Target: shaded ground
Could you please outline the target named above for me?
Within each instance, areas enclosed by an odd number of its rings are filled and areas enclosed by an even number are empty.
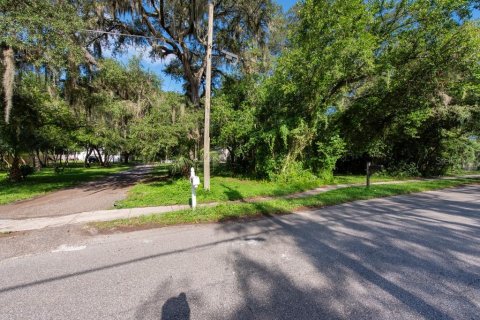
[[[383,319],[480,319],[480,185],[472,185],[453,189],[351,203],[317,210],[245,223],[231,223],[167,228],[117,235],[64,239],[29,255],[0,260],[0,319],[28,319],[32,318],[67,319]],[[5,245],[16,246],[17,238],[0,238],[0,249]]]
[[[128,190],[131,187],[136,183],[147,177],[151,170],[151,166],[138,166],[133,169],[116,174],[114,174],[102,179],[86,183],[70,188],[50,193],[44,196],[0,206],[0,219],[15,219],[58,216],[65,215],[87,211],[99,210],[112,208],[115,202],[125,198]]]

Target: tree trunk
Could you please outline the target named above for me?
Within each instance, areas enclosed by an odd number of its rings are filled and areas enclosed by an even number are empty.
[[[200,84],[203,74],[202,70],[202,74],[195,74],[193,70],[188,56],[188,52],[183,52],[179,57],[181,61],[183,66],[184,72],[188,85],[188,91],[187,93],[190,100],[194,107],[199,108],[200,106]]]
[[[38,165],[37,164],[36,157],[34,152],[33,151],[30,155],[32,163],[33,168],[35,168],[36,169]]]
[[[3,162],[5,163],[7,168],[11,168],[11,162],[10,164],[6,158],[3,158]]]
[[[2,82],[2,90],[3,88],[5,106],[4,109],[5,121],[8,125],[10,118],[10,114],[12,107],[13,93],[15,73],[15,63],[14,52],[12,48],[7,46],[6,47],[2,45],[3,62],[4,68],[4,72],[2,76],[3,81]]]
[[[10,169],[9,176],[10,181],[17,182],[21,181],[22,179],[22,174],[20,168],[20,158],[18,154],[16,153],[14,153],[12,164]]]
[[[110,158],[107,152],[105,152],[104,155],[103,166],[107,167],[109,166]]]
[[[227,148],[227,149],[229,152],[230,164],[232,172],[234,172],[236,171],[235,160],[235,153],[233,148]]]
[[[40,151],[37,149],[35,152],[38,166],[36,168],[37,170],[41,170],[44,166],[45,168],[45,164],[42,160],[40,156]]]
[[[87,148],[87,150],[84,161],[84,167],[86,168],[90,167],[88,159],[93,151],[93,149],[91,148]]]
[[[104,162],[100,152],[98,148],[94,148],[95,152],[96,150],[97,157],[99,161],[101,166],[104,166]]]
[[[200,88],[201,78],[203,75],[203,71],[197,79],[197,75],[193,73],[188,62],[184,62],[183,64],[187,81],[189,85],[188,96],[190,99],[190,101],[194,107],[196,109],[201,107],[200,98]],[[197,123],[195,128],[192,133],[195,141],[195,144],[193,152],[194,154],[194,160],[198,160],[198,152],[201,142],[202,135],[200,133],[200,124]],[[182,57],[181,61],[188,61],[188,57]]]
[[[69,161],[69,152],[67,151],[65,155],[66,155],[65,162],[65,166],[68,167]]]
[[[129,156],[130,156],[129,152],[124,152],[123,156],[124,164],[128,164],[129,162]]]
[[[198,108],[200,107],[200,102],[199,85],[196,80],[191,80],[190,83],[190,99],[193,105]]]
[[[5,156],[6,155],[2,153],[1,155],[0,153],[0,168],[4,169],[5,168],[10,168],[10,164],[7,160]],[[5,162],[5,166],[4,164]]]

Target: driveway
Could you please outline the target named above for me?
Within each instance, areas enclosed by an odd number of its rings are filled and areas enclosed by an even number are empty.
[[[130,187],[145,178],[150,172],[152,167],[146,165],[142,166],[138,166],[130,170],[111,175],[101,179],[58,191],[42,196],[31,199],[0,206],[0,219],[15,219],[58,216],[72,214],[82,212],[108,209],[112,208],[115,202],[125,198]]]
[[[37,251],[0,260],[0,319],[469,319],[480,319],[480,185],[472,185],[453,189],[351,203],[317,210],[247,222],[174,227],[122,234],[68,238]],[[19,240],[14,238],[0,238],[0,243],[14,247]]]

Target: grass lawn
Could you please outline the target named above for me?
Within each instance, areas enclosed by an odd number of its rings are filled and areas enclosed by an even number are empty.
[[[136,218],[115,220],[115,221],[92,223],[91,225],[101,230],[110,230],[120,229],[157,227],[181,224],[193,224],[225,221],[278,214],[287,214],[299,209],[307,207],[316,208],[353,201],[433,190],[457,186],[465,184],[480,183],[480,179],[457,179],[453,180],[443,180],[410,182],[402,184],[382,185],[373,186],[367,190],[365,187],[351,187],[339,189],[300,199],[279,199],[250,203],[230,203],[220,204],[214,207],[197,208],[196,210],[185,210],[167,213],[168,214],[156,214],[144,216]]]
[[[75,167],[65,168],[64,172],[60,174],[55,174],[53,168],[45,168],[41,171],[27,177],[26,180],[18,183],[11,183],[6,179],[7,173],[0,173],[0,205],[10,203],[15,201],[27,199],[53,191],[74,185],[79,183],[93,180],[118,172],[128,169],[131,166],[121,165],[115,165],[109,168],[99,167],[84,168],[79,166]]]
[[[280,196],[316,188],[328,183],[318,180],[290,183],[281,183],[275,182],[215,176],[211,178],[211,192],[204,191],[202,184],[197,191],[197,202],[201,203],[238,200],[261,196]],[[188,204],[190,196],[190,182],[186,179],[179,179],[137,184],[131,189],[126,199],[116,203],[116,208],[127,208],[181,204]],[[335,177],[333,181],[327,184],[347,184],[365,183],[365,177],[357,175],[341,175]],[[399,180],[399,178],[383,176],[372,176],[372,182]],[[167,170],[166,167],[157,167],[156,171],[157,175],[166,175]]]
[[[366,184],[366,175],[334,175],[334,181],[327,184]],[[398,177],[385,175],[381,175],[373,174],[371,177],[371,182],[383,182],[394,181],[414,179],[418,177]]]
[[[0,238],[5,237],[7,237],[11,235],[13,233],[11,232],[0,232]]]
[[[448,175],[450,176],[454,176],[471,175],[478,175],[480,174],[480,170],[461,170],[463,171],[453,172]]]

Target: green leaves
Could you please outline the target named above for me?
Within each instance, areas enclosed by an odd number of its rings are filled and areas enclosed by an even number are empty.
[[[272,76],[264,83],[266,94],[258,114],[262,130],[269,132],[276,132],[275,144],[273,148],[267,146],[270,141],[259,140],[260,145],[264,143],[262,161],[269,161],[273,157],[278,164],[279,169],[290,165],[286,162],[293,162],[305,159],[322,159],[324,153],[314,146],[317,142],[321,147],[330,141],[329,126],[332,117],[326,112],[330,106],[342,104],[342,100],[349,90],[356,87],[358,83],[367,79],[374,69],[374,61],[377,36],[368,30],[374,18],[372,12],[368,11],[364,1],[312,1],[306,0],[300,8],[297,22],[293,25],[290,40],[290,48],[284,51]],[[323,161],[314,165],[314,161],[309,160],[303,162],[311,168],[326,165]],[[328,171],[333,167],[328,165]]]
[[[401,161],[414,162],[426,172],[436,165],[441,171],[447,167],[443,163],[445,141],[453,136],[439,133],[443,131],[462,131],[456,137],[470,134],[467,124],[478,109],[479,40],[480,32],[478,23],[470,20],[472,1],[460,0],[430,1],[384,1],[379,0],[361,1],[321,1],[305,0],[299,7],[297,17],[290,29],[289,47],[283,52],[272,75],[263,85],[265,94],[257,114],[263,133],[258,135],[257,148],[261,154],[257,159],[279,170],[292,162],[299,161],[314,170],[333,169],[329,155],[336,160],[345,148],[333,138],[338,131],[340,140],[344,140],[351,155],[375,155],[381,161],[393,163]],[[329,106],[337,106],[337,113],[328,113]]]
[[[34,1],[22,1],[2,0],[0,3],[0,14],[2,21],[0,25],[0,45],[12,47],[21,56],[23,61],[33,63],[38,66],[47,63],[52,66],[58,67],[63,65],[67,52],[81,57],[81,51],[74,40],[74,34],[78,32],[82,27],[82,23],[73,6],[67,2],[63,1],[38,0]]]
[[[339,120],[340,127],[345,136],[353,153],[375,155],[379,161],[387,162],[392,166],[402,163],[413,164],[423,174],[427,175],[444,173],[452,164],[447,147],[454,140],[471,134],[465,124],[478,107],[478,103],[473,101],[471,88],[475,87],[475,75],[478,69],[480,48],[478,40],[480,30],[476,22],[470,21],[472,1],[447,1],[370,1],[370,8],[378,12],[371,29],[378,35],[379,42],[375,51],[375,72],[370,77],[370,81],[357,89]],[[381,154],[377,152],[379,144],[386,146]]]

